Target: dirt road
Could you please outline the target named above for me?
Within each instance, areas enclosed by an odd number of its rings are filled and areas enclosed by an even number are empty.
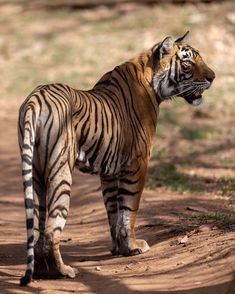
[[[74,175],[74,181],[70,211],[67,223],[62,238],[62,252],[65,261],[78,269],[79,273],[75,279],[45,280],[33,281],[29,287],[19,288],[19,278],[24,274],[26,249],[25,236],[25,225],[21,176],[16,131],[16,112],[7,111],[1,115],[0,126],[1,140],[0,167],[1,165],[0,203],[0,293],[7,293],[162,293],[230,294],[235,293],[235,247],[234,224],[225,220],[213,219],[199,223],[194,220],[205,214],[212,215],[217,212],[231,213],[231,209],[225,199],[218,199],[211,194],[171,192],[163,187],[144,191],[138,219],[137,236],[146,239],[151,246],[151,251],[143,255],[132,257],[112,257],[109,252],[110,240],[105,210],[103,205],[99,183],[97,177],[83,175],[76,171]],[[187,234],[188,240],[183,239]]]

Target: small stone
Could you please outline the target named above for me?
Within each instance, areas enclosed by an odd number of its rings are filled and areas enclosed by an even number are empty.
[[[178,244],[182,244],[186,246],[189,242],[188,237],[186,234],[183,238],[179,238],[178,240]]]
[[[196,173],[195,170],[190,170],[189,173],[190,176],[195,176]]]
[[[97,271],[101,271],[101,267],[100,266],[96,266],[95,269]]]
[[[132,270],[132,269],[128,264],[125,268],[125,270]]]
[[[218,230],[218,227],[217,226],[213,226],[212,229],[213,230]]]

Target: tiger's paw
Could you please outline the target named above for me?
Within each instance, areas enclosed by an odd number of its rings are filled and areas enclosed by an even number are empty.
[[[148,244],[145,240],[140,239],[136,239],[138,240],[133,241],[131,245],[127,246],[124,246],[127,244],[123,243],[120,247],[120,254],[124,256],[131,256],[141,254],[146,252],[150,250],[150,248]]]
[[[114,249],[113,247],[110,251],[113,256],[117,256],[120,255],[120,251],[119,250],[116,246]]]
[[[112,242],[112,249],[111,247],[110,251],[113,256],[117,256],[120,255],[120,252],[118,244],[116,239],[113,239]]]
[[[63,265],[60,271],[61,275],[69,278],[75,278],[77,273],[78,273],[78,270],[67,265]]]
[[[135,248],[133,250],[141,251],[140,252],[136,254],[139,254],[144,253],[150,250],[150,248],[148,244],[145,240],[141,239],[137,239],[136,241],[135,239],[134,246]]]
[[[35,263],[35,267],[33,277],[35,279],[54,279],[66,277],[71,278],[75,278],[75,277],[78,272],[77,270],[68,265],[62,264],[57,265],[56,261],[54,257],[54,256],[47,257],[42,257],[36,256]]]

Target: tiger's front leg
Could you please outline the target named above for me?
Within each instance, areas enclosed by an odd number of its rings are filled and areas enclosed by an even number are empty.
[[[141,254],[151,249],[145,240],[135,238],[135,225],[137,213],[139,206],[140,199],[144,186],[146,177],[147,167],[147,162],[141,159],[142,160],[135,160],[132,165],[123,171],[119,179],[119,185],[117,201],[118,207],[118,216],[116,228],[116,239],[117,245],[119,249],[120,254],[125,256]]]
[[[126,255],[124,256],[139,254],[149,250],[149,246],[145,240],[136,240],[134,231],[135,227],[135,222],[140,200],[144,185],[146,176],[147,164],[142,161],[135,161],[127,170],[123,171],[121,177],[106,177],[108,178],[101,177],[101,182],[105,206],[106,207],[109,223],[112,240],[112,246],[111,253],[114,255]]]
[[[103,194],[104,202],[106,209],[110,228],[110,232],[112,240],[112,244],[111,251],[112,255],[120,255],[119,250],[116,238],[116,229],[118,217],[118,205],[117,201],[118,191],[118,178],[116,177],[101,177],[101,185]]]

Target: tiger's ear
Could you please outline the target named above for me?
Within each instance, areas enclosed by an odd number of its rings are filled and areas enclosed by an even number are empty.
[[[162,56],[169,53],[173,46],[174,42],[172,38],[170,37],[166,37],[162,42],[159,47],[159,52],[160,50],[161,56]]]
[[[175,39],[175,43],[179,43],[184,44],[189,42],[189,31],[187,31],[184,35],[176,40]]]

